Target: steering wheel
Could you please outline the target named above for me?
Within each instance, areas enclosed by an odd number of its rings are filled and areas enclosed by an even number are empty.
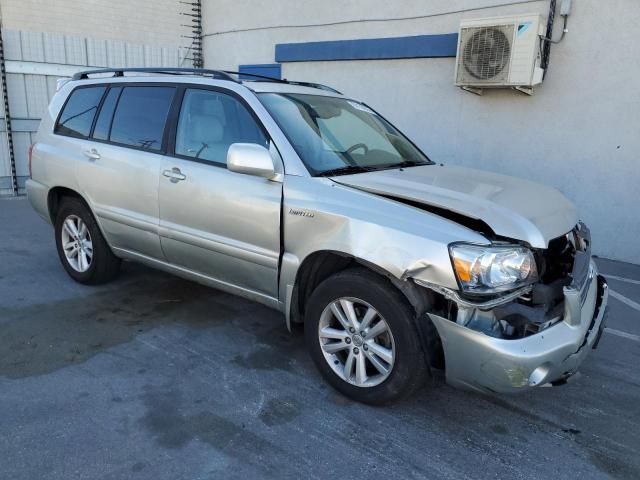
[[[349,155],[355,151],[356,150],[361,148],[364,150],[364,154],[367,154],[369,150],[367,146],[368,145],[366,145],[362,143],[357,143],[347,149],[345,153]]]

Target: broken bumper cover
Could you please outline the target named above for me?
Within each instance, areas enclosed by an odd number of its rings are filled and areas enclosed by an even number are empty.
[[[430,315],[441,337],[445,355],[447,383],[453,386],[487,392],[508,393],[522,391],[530,387],[566,379],[575,373],[591,348],[595,348],[604,327],[608,298],[608,289],[605,279],[598,274],[594,263],[590,262],[588,280],[581,289],[565,289],[565,313],[562,321],[534,335],[515,340],[495,338],[465,327],[442,317]]]

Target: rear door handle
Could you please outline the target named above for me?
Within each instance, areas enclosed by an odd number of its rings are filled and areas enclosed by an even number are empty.
[[[101,158],[100,154],[98,152],[95,148],[90,149],[92,150],[85,150],[83,154],[91,160],[97,160]]]
[[[164,170],[162,175],[168,178],[169,178],[172,183],[176,183],[179,181],[185,180],[186,176],[181,172],[179,168],[175,167],[174,167],[170,170]]]

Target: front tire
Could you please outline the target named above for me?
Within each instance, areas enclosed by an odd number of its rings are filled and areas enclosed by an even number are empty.
[[[119,271],[120,261],[112,252],[101,232],[94,217],[85,203],[75,197],[66,197],[62,201],[56,217],[55,226],[55,235],[58,254],[63,266],[71,278],[82,284],[99,284],[107,282],[116,277]]]
[[[338,273],[325,280],[314,290],[307,304],[305,318],[305,332],[306,342],[315,364],[323,376],[336,390],[357,401],[372,404],[385,404],[407,396],[424,384],[427,372],[424,354],[414,319],[415,313],[404,297],[388,280],[365,269],[350,269]]]

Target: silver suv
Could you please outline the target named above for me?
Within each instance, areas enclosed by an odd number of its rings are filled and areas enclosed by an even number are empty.
[[[62,83],[43,119],[30,158],[32,177],[26,184],[33,208],[54,227],[59,258],[69,275],[78,282],[95,285],[115,278],[122,259],[135,261],[263,303],[284,313],[288,329],[303,323],[308,350],[322,375],[337,390],[361,402],[378,403],[393,401],[423,385],[427,375],[444,371],[448,384],[482,391],[513,392],[544,384],[561,384],[574,373],[602,333],[608,296],[606,284],[592,260],[589,230],[579,221],[574,207],[558,191],[521,179],[434,163],[411,141],[369,106],[322,85],[255,78],[240,80],[230,72],[177,69],[132,69],[83,72]]]

